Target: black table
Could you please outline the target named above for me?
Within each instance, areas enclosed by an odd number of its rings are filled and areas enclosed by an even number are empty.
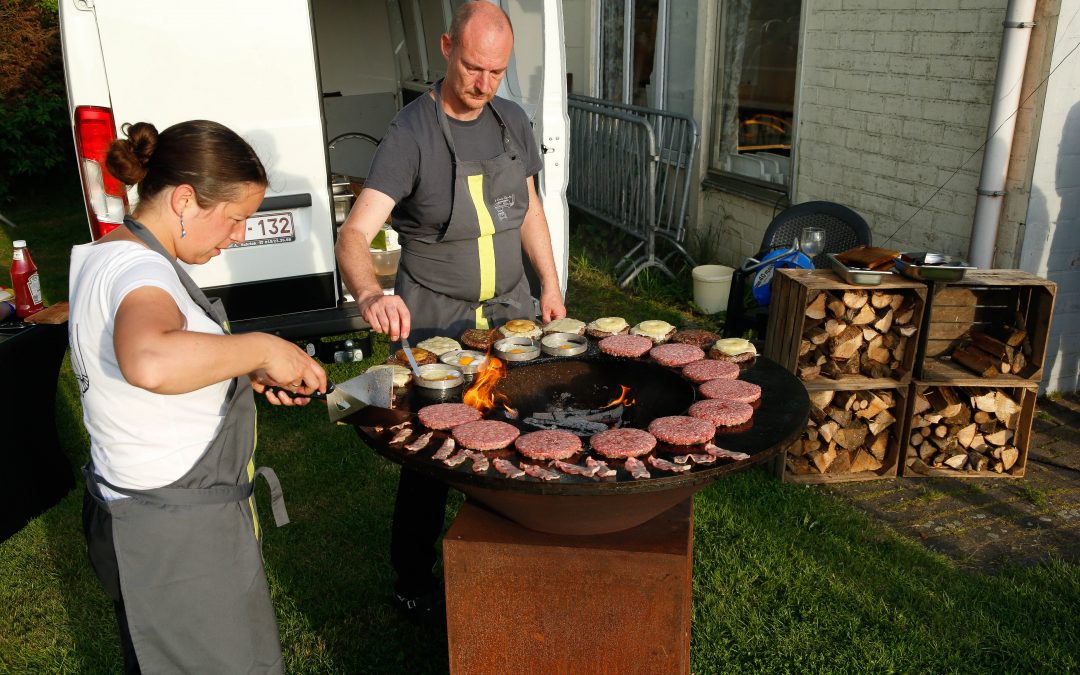
[[[29,521],[57,503],[75,487],[74,472],[60,445],[56,427],[55,406],[58,375],[68,343],[66,324],[25,326],[11,321],[0,324],[0,370],[4,379],[0,391],[0,456],[7,479],[0,500],[0,542],[14,534]]]

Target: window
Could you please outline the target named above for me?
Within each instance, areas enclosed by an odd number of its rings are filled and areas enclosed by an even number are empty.
[[[792,135],[794,127],[794,98],[801,0],[724,0],[720,23],[720,64],[717,74],[710,167],[724,176],[779,189],[790,185]]]

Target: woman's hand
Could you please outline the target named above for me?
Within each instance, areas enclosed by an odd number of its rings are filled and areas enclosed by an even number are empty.
[[[321,365],[295,344],[272,335],[262,334],[265,339],[266,354],[262,366],[250,374],[253,389],[258,393],[264,393],[269,403],[276,405],[306,405],[311,399],[303,395],[318,391],[325,392],[327,388],[327,380],[325,372]],[[268,386],[276,386],[288,390],[290,394],[278,393],[267,389]]]

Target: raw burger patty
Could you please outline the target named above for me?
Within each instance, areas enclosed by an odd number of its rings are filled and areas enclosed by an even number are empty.
[[[598,344],[599,349],[604,353],[616,356],[636,358],[644,355],[652,349],[654,343],[648,337],[624,334],[604,338]]]
[[[650,350],[650,355],[659,365],[674,367],[680,367],[705,358],[705,353],[701,348],[688,344],[671,343],[658,345]]]
[[[690,344],[694,345],[703,349],[710,347],[721,337],[717,334],[709,331],[698,329],[689,329],[676,332],[671,338],[671,342],[677,343]]]
[[[480,411],[467,405],[458,403],[444,403],[427,406],[421,409],[418,414],[421,424],[431,429],[442,430],[451,429],[459,425],[480,420],[482,416]]]
[[[716,379],[722,379],[733,380],[737,378],[740,372],[738,365],[728,361],[700,360],[688,364],[682,370],[683,376],[696,383],[701,383]]]
[[[504,422],[493,420],[480,420],[467,423],[454,427],[452,433],[455,440],[466,448],[476,450],[493,450],[505,448],[515,441],[521,432],[514,426]]]
[[[701,444],[712,440],[715,434],[715,425],[706,420],[687,416],[668,416],[654,419],[649,426],[649,432],[659,440],[665,443],[676,445],[690,445]]]
[[[637,457],[649,453],[656,446],[656,438],[648,432],[640,429],[632,428],[618,428],[604,431],[590,437],[590,445],[594,451],[606,457],[614,458]]]
[[[705,397],[711,399],[722,399],[747,403],[751,403],[759,399],[761,394],[761,389],[758,385],[741,380],[726,380],[719,379],[706,382],[699,387],[700,393]]]
[[[560,430],[543,430],[524,434],[516,439],[515,446],[518,452],[527,457],[539,460],[559,460],[568,458],[581,450],[582,444],[579,437],[569,432]]]
[[[717,426],[733,426],[745,423],[753,417],[753,407],[747,403],[721,399],[706,399],[695,403],[687,410],[690,416],[708,421]]]

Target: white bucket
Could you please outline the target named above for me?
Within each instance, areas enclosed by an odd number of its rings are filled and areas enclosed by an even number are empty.
[[[733,268],[721,265],[702,265],[692,269],[694,303],[706,314],[714,314],[720,311],[726,310],[730,289],[732,276],[734,272]]]

